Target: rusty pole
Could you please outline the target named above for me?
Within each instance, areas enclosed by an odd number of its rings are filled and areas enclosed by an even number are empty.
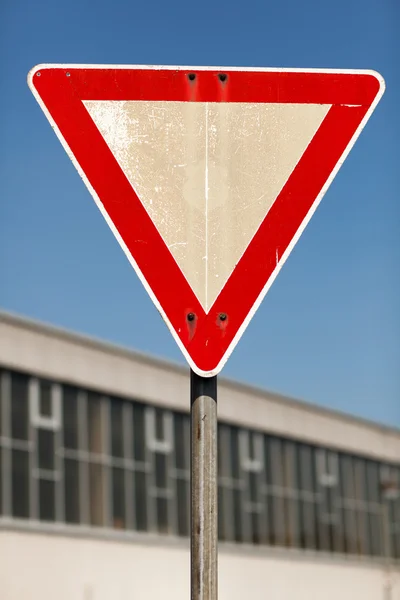
[[[218,552],[217,491],[217,377],[204,378],[191,371],[191,600],[217,600],[217,556]]]

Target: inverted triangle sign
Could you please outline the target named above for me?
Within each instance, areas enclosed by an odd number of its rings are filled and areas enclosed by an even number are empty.
[[[194,371],[206,377],[219,373],[301,234],[384,91],[382,76],[370,71],[315,71],[264,69],[255,70],[199,68],[68,65],[38,65],[27,77],[30,87],[113,232]]]

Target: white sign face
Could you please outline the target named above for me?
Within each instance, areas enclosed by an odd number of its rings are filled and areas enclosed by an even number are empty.
[[[205,311],[209,310],[316,132],[331,106],[322,104],[286,104],[120,101],[84,101],[85,106],[160,233]]]

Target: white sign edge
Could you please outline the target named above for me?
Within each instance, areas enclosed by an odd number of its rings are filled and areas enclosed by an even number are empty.
[[[41,63],[32,68],[29,72],[27,78],[28,85],[35,98],[49,122],[61,144],[81,177],[99,209],[155,306],[158,310],[190,367],[198,375],[204,377],[211,377],[220,373],[256,312],[280,271],[308,224],[325,194],[351,150],[384,93],[385,89],[385,82],[383,78],[377,71],[364,69],[275,68],[251,67],[180,66],[164,65],[122,65]],[[51,69],[79,68],[93,69],[168,70],[184,70],[258,72],[279,72],[343,74],[362,74],[374,76],[379,81],[379,90],[372,104],[346,147],[327,180],[282,256],[273,272],[235,335],[217,366],[211,371],[204,371],[198,368],[191,358],[140,269],[121,237],[100,200],[55,122],[40,97],[33,83],[33,77],[39,70]]]

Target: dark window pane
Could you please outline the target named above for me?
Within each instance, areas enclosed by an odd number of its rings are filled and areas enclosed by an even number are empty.
[[[0,516],[2,513],[2,500],[3,482],[3,477],[2,458],[2,449],[0,445]]]
[[[112,470],[112,487],[113,509],[113,526],[117,529],[124,529],[126,526],[125,519],[126,521],[125,508],[125,489],[124,470],[120,468],[114,467]]]
[[[47,417],[51,417],[52,415],[51,387],[51,383],[47,381],[41,380],[39,383],[39,391],[40,397],[39,395],[40,400],[39,407],[40,415]]]
[[[2,409],[3,401],[3,394],[4,384],[3,380],[4,376],[4,371],[3,372],[0,368],[0,438],[3,434],[2,425],[2,419],[3,407]]]
[[[185,415],[178,413],[174,414],[175,436],[175,447],[176,467],[179,469],[184,469],[188,468],[188,458],[190,450],[189,448],[186,448],[185,441],[185,430],[186,420],[189,418]]]
[[[178,521],[178,534],[181,536],[189,536],[189,484],[187,480],[177,479],[177,499]]]
[[[89,452],[96,454],[101,454],[103,450],[103,438],[102,421],[101,402],[101,398],[98,394],[88,393],[87,399],[88,415],[88,434]]]
[[[357,528],[357,514],[350,501],[355,500],[356,496],[354,466],[352,456],[341,455],[339,459],[340,479],[342,503],[344,505],[342,518],[344,523],[344,530],[343,534],[344,548],[345,552],[349,554],[354,554],[358,551]]]
[[[388,526],[390,538],[390,544],[389,552],[392,557],[397,557],[397,539],[396,530],[399,524],[396,519],[396,514],[397,510],[398,499],[392,499],[390,500],[386,500],[388,503],[387,517],[389,522]]]
[[[39,480],[39,512],[40,520],[47,521],[55,521],[55,482],[47,480]]]
[[[249,438],[249,459],[252,460],[256,459],[255,440],[255,432],[249,431],[248,440]]]
[[[241,510],[241,494],[240,490],[235,489],[233,492],[233,501],[234,523],[234,538],[236,542],[241,542],[243,538],[242,529],[242,523],[243,525]]]
[[[167,459],[166,455],[159,453],[155,453],[155,483],[157,488],[167,488]]]
[[[226,539],[223,514],[224,508],[224,488],[219,483],[218,488],[218,539],[223,541],[227,540]],[[179,518],[179,505],[178,507],[178,520]],[[178,497],[179,495],[179,486],[178,488]]]
[[[79,515],[79,465],[78,461],[70,459],[64,459],[64,490],[65,512],[65,521],[68,523],[79,523],[80,520]]]
[[[231,458],[232,478],[240,478],[240,469],[239,450],[238,429],[233,427],[231,429],[230,445],[231,447]]]
[[[218,448],[218,477],[231,477],[230,463],[231,463],[230,457],[231,453],[231,449],[229,445],[230,435],[230,427],[222,424],[218,424],[217,432]]]
[[[157,498],[157,509],[158,533],[168,533],[168,500],[165,498]]]
[[[398,492],[397,498],[393,501],[394,515],[393,531],[394,535],[393,543],[394,549],[394,555],[396,559],[400,559],[400,495]],[[400,483],[400,469],[397,469],[397,487],[399,493]]]
[[[342,489],[342,494],[343,498],[348,499],[356,499],[355,490],[355,480],[353,462],[352,458],[349,456],[340,456],[340,470]]]
[[[11,384],[11,427],[12,437],[16,439],[28,440],[28,377],[17,373],[12,373]]]
[[[380,512],[376,513],[374,512],[370,512],[369,517],[369,536],[371,541],[371,545],[370,549],[372,556],[380,556],[383,554],[382,537],[382,523],[381,516]]]
[[[104,469],[103,465],[95,463],[89,463],[89,482],[90,490],[89,488],[90,500],[90,523],[95,526],[99,526],[104,525]]]
[[[145,436],[144,413],[144,407],[135,403],[133,406],[133,446],[134,444],[133,453],[134,459],[138,461],[145,461]]]
[[[357,550],[360,555],[368,555],[370,551],[369,529],[367,508],[365,504],[367,501],[367,481],[366,462],[361,459],[354,459],[355,489],[355,494],[358,502],[357,513]]]
[[[352,554],[356,553],[357,548],[356,529],[356,517],[354,509],[346,509],[345,507],[344,511],[344,541],[345,553]]]
[[[64,447],[71,449],[78,449],[78,390],[72,387],[64,386],[63,389],[63,416],[64,438]]]
[[[124,449],[123,426],[123,402],[117,399],[111,399],[111,450],[112,456],[117,457],[124,458]]]
[[[252,543],[257,545],[261,543],[261,536],[260,515],[256,512],[252,512],[250,515],[251,520],[252,534]]]
[[[301,445],[299,449],[299,485],[300,489],[306,491],[315,493],[316,489],[315,480],[315,467],[314,452],[311,447]]]
[[[48,430],[44,429],[38,429],[37,433],[38,435],[38,465],[40,469],[54,470],[54,435],[53,431]]]
[[[29,457],[27,452],[19,450],[12,450],[12,514],[14,517],[27,518],[29,517]]]
[[[136,526],[137,530],[142,531],[147,531],[147,507],[146,478],[146,474],[143,472],[135,472],[135,482],[134,486],[135,492],[135,506]]]
[[[156,439],[160,441],[164,441],[165,437],[164,426],[164,419],[165,411],[159,408],[155,408],[155,433]]]
[[[285,514],[287,526],[286,527],[286,538],[285,542],[288,547],[299,547],[300,543],[299,538],[299,503],[296,499],[287,498],[285,504]]]
[[[316,549],[317,546],[316,541],[316,517],[315,513],[316,509],[316,505],[314,501],[305,499],[301,501],[300,514],[300,541],[301,547],[308,549]]]
[[[250,500],[253,504],[258,502],[258,484],[259,474],[254,472],[250,472],[249,475],[249,484]]]
[[[379,473],[379,469],[378,464],[371,461],[366,464],[367,491],[367,501],[370,502],[378,503],[380,498]]]

